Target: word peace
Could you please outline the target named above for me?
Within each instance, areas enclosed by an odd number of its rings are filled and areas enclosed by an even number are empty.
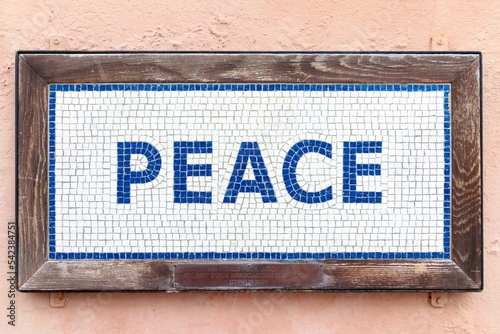
[[[143,184],[153,181],[158,175],[162,166],[162,159],[160,153],[152,144],[145,142],[118,142],[117,147],[117,202],[124,204],[130,203],[131,184]],[[235,203],[239,193],[259,193],[264,203],[278,202],[259,147],[258,142],[241,142],[234,167],[224,195],[223,203]],[[190,191],[187,186],[187,180],[191,177],[212,177],[212,164],[188,164],[188,155],[199,154],[211,154],[213,149],[212,142],[208,141],[181,141],[174,143],[173,161],[174,173],[174,203],[212,203],[212,193],[205,191]],[[342,195],[344,203],[382,203],[382,193],[371,191],[356,191],[356,180],[358,176],[375,176],[381,174],[381,164],[356,164],[356,154],[377,153],[382,153],[382,142],[376,141],[359,141],[357,142],[344,142],[343,151],[343,190]],[[308,153],[316,153],[332,159],[332,144],[317,140],[303,140],[293,145],[286,154],[282,168],[283,182],[289,195],[296,201],[310,204],[327,202],[333,199],[333,190],[331,186],[316,192],[310,192],[301,188],[297,180],[297,166],[301,158]],[[131,158],[132,154],[143,155],[147,160],[147,167],[139,171],[132,171],[131,166]],[[250,163],[255,179],[243,179],[245,171]]]

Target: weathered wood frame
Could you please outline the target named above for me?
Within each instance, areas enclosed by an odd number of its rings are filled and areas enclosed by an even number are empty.
[[[299,290],[429,290],[481,291],[483,287],[482,216],[481,70],[481,54],[477,52],[453,53],[209,53],[130,52],[110,53],[30,52],[18,52],[16,62],[16,104],[17,120],[16,155],[17,181],[16,185],[18,240],[18,290],[23,291],[89,291],[150,290],[181,291],[174,283],[174,265],[182,260],[48,260],[48,97],[48,83],[115,83],[138,82],[145,83],[198,82],[364,83],[450,83],[452,100],[452,212],[451,260],[321,260],[325,284],[321,288],[293,287]],[[285,286],[272,289],[291,289]]]

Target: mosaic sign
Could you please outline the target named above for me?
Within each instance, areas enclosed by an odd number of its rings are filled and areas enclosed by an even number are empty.
[[[126,277],[137,263],[154,275],[133,286],[114,284],[116,273],[103,273],[99,289],[142,290],[240,289],[255,288],[328,289],[377,288],[395,283],[369,277],[360,286],[348,286],[371,265],[380,266],[379,274],[390,275],[389,265],[407,269],[424,264],[432,282],[407,287],[413,289],[447,288],[442,271],[432,274],[433,266],[447,264],[457,271],[452,234],[459,223],[454,205],[463,190],[452,186],[458,182],[453,150],[463,145],[458,130],[465,111],[459,99],[462,93],[448,71],[430,81],[413,79],[410,65],[405,75],[370,79],[335,75],[333,62],[323,55],[312,55],[306,63],[332,67],[329,77],[314,75],[307,81],[285,80],[278,73],[272,82],[252,75],[242,63],[240,71],[223,80],[209,73],[181,79],[164,74],[152,82],[146,75],[130,74],[139,78],[93,76],[71,79],[59,73],[46,82],[40,98],[45,99],[44,118],[47,140],[43,167],[47,189],[44,233],[46,263],[55,268],[71,265],[82,270],[93,266],[124,267],[117,271]],[[62,54],[61,60],[86,69],[86,57],[99,57],[111,69],[139,56],[118,57],[111,62],[105,55],[89,55],[82,59]],[[477,54],[458,57],[438,57],[444,64],[458,62],[456,71],[465,71],[463,63],[477,60]],[[176,54],[164,54],[158,68],[178,67]],[[205,62],[230,62],[227,55],[208,57]],[[393,55],[383,67],[389,71],[401,57]],[[264,68],[283,56],[268,55]],[[86,283],[73,288],[69,282],[68,289],[87,289]],[[191,54],[194,65],[200,66],[197,54]],[[470,286],[450,286],[455,289],[478,289]],[[49,54],[32,58],[50,60]],[[32,111],[18,110],[26,118]],[[430,59],[412,56],[423,63]],[[469,214],[480,217],[480,210]],[[341,272],[346,264],[350,272]],[[405,287],[402,281],[395,288]],[[259,56],[246,55],[251,60]]]
[[[49,87],[49,152],[54,156],[49,162],[50,259],[227,259],[450,258],[450,131],[449,84],[413,85],[333,84],[54,84]]]

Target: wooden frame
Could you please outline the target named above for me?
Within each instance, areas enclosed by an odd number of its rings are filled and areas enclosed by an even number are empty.
[[[112,53],[85,53],[20,51],[16,58],[17,168],[18,286],[19,291],[56,291],[71,290],[86,291],[149,290],[181,291],[186,290],[229,289],[215,286],[193,286],[181,287],[175,277],[177,261],[165,260],[108,260],[102,261],[48,260],[48,139],[48,83],[113,83],[136,82],[150,83],[187,82],[267,82],[294,83],[299,82],[324,83],[450,83],[452,100],[452,209],[451,259],[433,260],[333,260],[307,261],[320,264],[323,277],[321,285],[266,286],[261,289],[302,290],[428,290],[480,291],[483,287],[481,115],[481,54],[476,52],[462,53],[199,53],[128,52]]]

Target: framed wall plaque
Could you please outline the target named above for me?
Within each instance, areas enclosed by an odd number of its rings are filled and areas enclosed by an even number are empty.
[[[449,290],[482,291],[481,53],[290,53],[118,52],[23,52],[17,53],[17,165],[18,287],[21,291],[237,290],[244,289],[314,290]]]

